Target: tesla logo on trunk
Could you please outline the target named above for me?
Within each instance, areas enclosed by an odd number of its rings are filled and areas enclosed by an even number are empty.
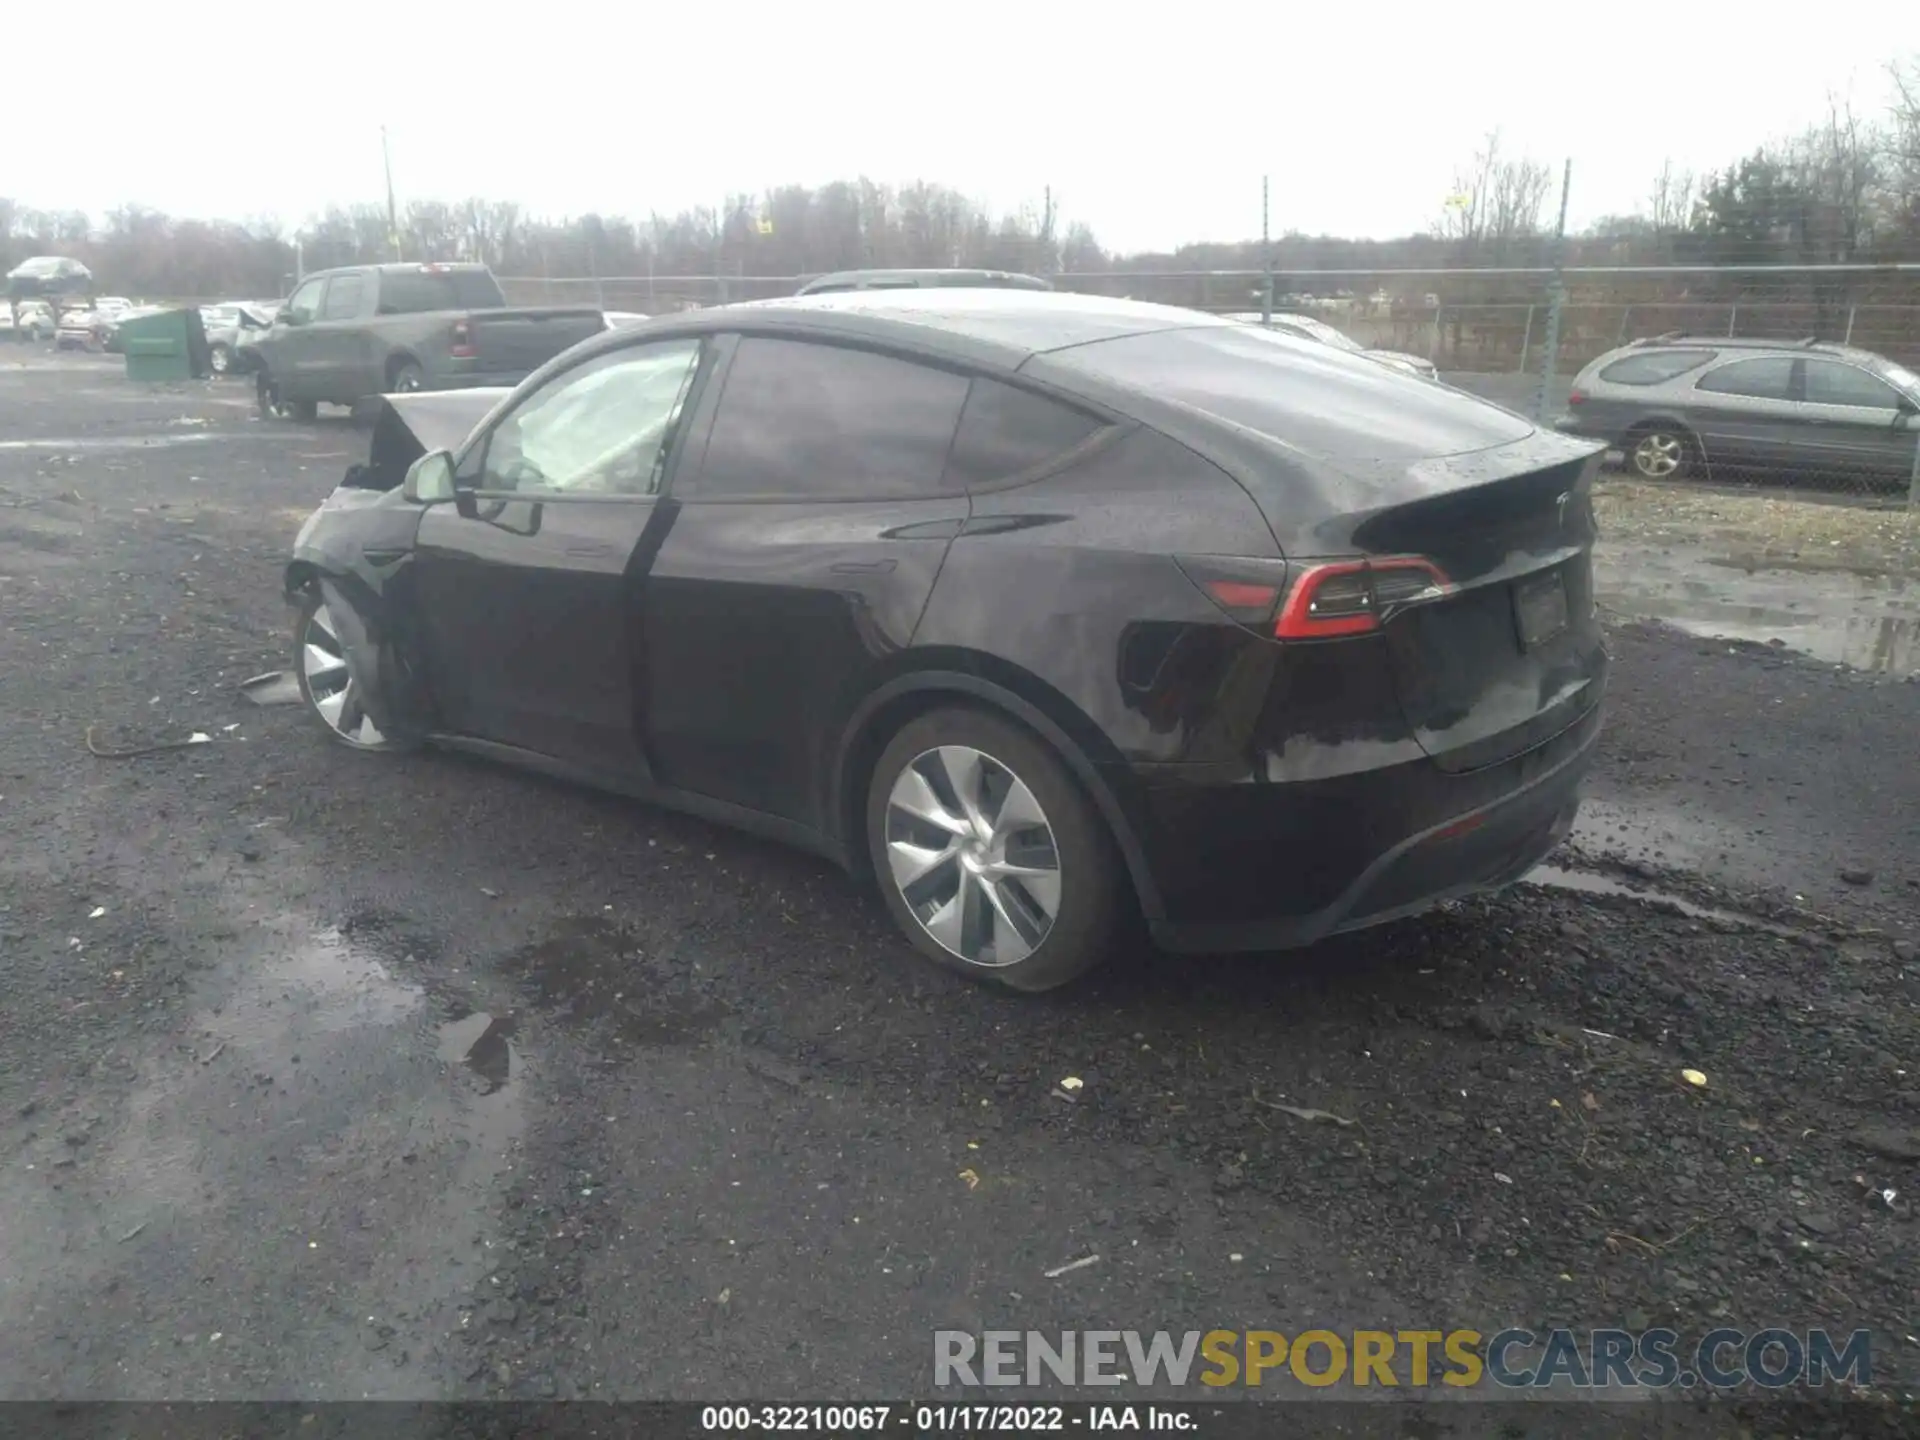
[[[1557,523],[1564,528],[1566,508],[1572,496],[1572,491],[1562,493],[1556,497]]]

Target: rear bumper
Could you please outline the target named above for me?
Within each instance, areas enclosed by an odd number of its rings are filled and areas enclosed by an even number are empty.
[[[1498,888],[1520,878],[1565,838],[1578,812],[1580,793],[1600,732],[1603,705],[1597,704],[1558,735],[1520,756],[1470,774],[1448,775],[1421,761],[1350,778],[1334,808],[1297,785],[1219,787],[1212,803],[1190,792],[1174,807],[1189,833],[1159,834],[1152,848],[1163,856],[1190,849],[1218,851],[1220,835],[1200,833],[1212,821],[1227,825],[1242,861],[1210,866],[1217,879],[1197,888],[1192,876],[1158,876],[1168,912],[1147,922],[1157,944],[1179,954],[1298,948],[1339,932],[1360,929],[1423,911],[1447,899]],[[1302,811],[1315,817],[1303,826]]]

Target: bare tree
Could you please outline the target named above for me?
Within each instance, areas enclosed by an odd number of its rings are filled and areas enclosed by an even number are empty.
[[[1698,195],[1698,182],[1692,170],[1675,170],[1671,159],[1663,162],[1649,195],[1647,220],[1655,234],[1671,234],[1685,229],[1690,225]]]
[[[1454,171],[1453,188],[1436,231],[1441,238],[1456,241],[1463,258],[1477,258],[1483,250],[1491,250],[1493,259],[1503,258],[1514,241],[1540,234],[1541,218],[1551,186],[1551,175],[1545,164],[1527,157],[1511,158],[1502,153],[1502,133],[1497,129],[1489,133],[1469,164]]]

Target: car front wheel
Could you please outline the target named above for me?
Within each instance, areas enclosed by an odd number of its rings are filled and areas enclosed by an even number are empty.
[[[921,953],[968,976],[1022,992],[1041,992],[1066,984],[1106,959],[1119,933],[1124,901],[1124,871],[1112,838],[1087,796],[1049,746],[1015,724],[984,711],[958,707],[930,712],[906,724],[880,755],[869,790],[866,823],[870,856],[890,912]]]
[[[294,669],[302,701],[335,741],[355,750],[381,752],[403,751],[413,748],[411,743],[383,733],[364,709],[357,684],[350,672],[338,625],[323,595],[309,594],[298,609],[294,629]]]

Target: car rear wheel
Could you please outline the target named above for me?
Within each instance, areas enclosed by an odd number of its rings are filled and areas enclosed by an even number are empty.
[[[869,852],[890,912],[921,953],[962,974],[1021,992],[1044,992],[1072,981],[1106,958],[1116,938],[1124,900],[1122,866],[1111,836],[1088,798],[1053,751],[1026,731],[984,710],[940,709],[908,722],[887,746],[875,767],[866,805]]]
[[[311,594],[302,602],[294,626],[294,669],[301,697],[307,707],[338,743],[359,751],[394,752],[413,748],[411,744],[381,732],[364,710],[357,683],[350,673],[338,627],[323,596]]]
[[[1660,480],[1677,480],[1685,477],[1692,467],[1694,452],[1693,441],[1683,432],[1673,427],[1659,426],[1642,429],[1629,437],[1627,452],[1628,467],[1640,478]]]
[[[413,393],[421,390],[425,382],[424,372],[421,366],[413,362],[403,362],[394,366],[390,376],[389,393]]]
[[[268,372],[263,369],[256,376],[256,391],[259,413],[262,419],[291,419],[309,423],[317,419],[317,403],[310,401],[288,401],[283,399],[277,383]]]

